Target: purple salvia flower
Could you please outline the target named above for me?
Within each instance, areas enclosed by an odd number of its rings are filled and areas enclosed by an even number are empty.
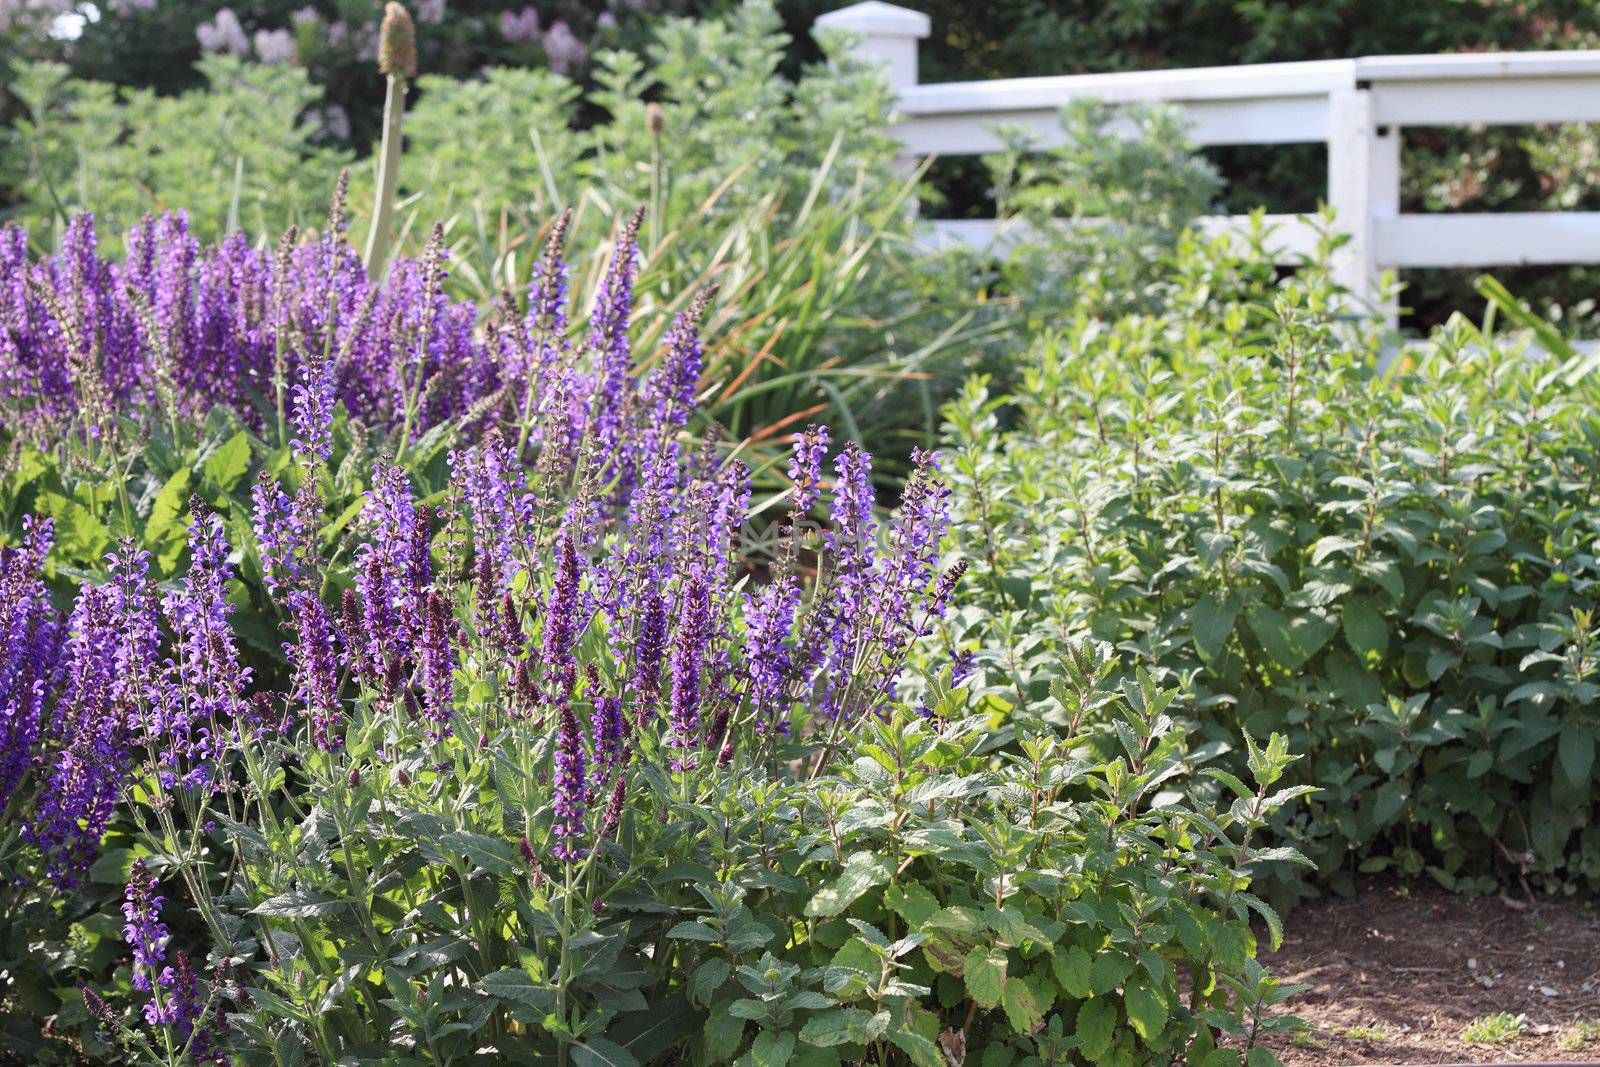
[[[82,586],[69,624],[63,696],[47,730],[47,750],[38,761],[41,782],[40,793],[22,836],[45,854],[50,878],[63,886],[75,886],[92,860],[113,811],[127,769],[130,728],[119,665],[123,653],[124,633],[117,586]]]
[[[691,769],[695,764],[688,750],[696,745],[700,719],[702,672],[712,634],[711,604],[705,580],[700,575],[690,575],[682,592],[671,656],[671,684],[669,722],[673,744],[682,751],[674,760],[674,769]]]
[[[601,694],[599,675],[593,664],[587,664],[588,691],[593,705],[591,720],[591,736],[594,759],[593,772],[597,781],[603,781],[623,762],[627,731],[621,696]]]
[[[609,464],[607,482],[623,469],[622,451],[626,445],[623,414],[632,386],[633,363],[628,334],[631,324],[634,283],[638,267],[637,235],[644,216],[642,207],[633,214],[620,232],[610,263],[601,283],[590,322],[589,345],[598,362],[598,378],[594,400],[594,438]]]
[[[866,626],[877,579],[876,538],[877,527],[873,517],[870,456],[852,441],[835,459],[836,478],[832,508],[833,527],[826,537],[834,568],[829,632],[825,635],[825,688],[822,711],[830,717],[840,713],[839,702],[850,682],[860,644],[868,637]]]
[[[790,641],[802,593],[799,579],[793,573],[782,573],[751,594],[745,594],[746,653],[752,704],[756,710],[758,728],[765,728],[769,723],[781,731],[787,728],[786,708],[782,706],[784,692],[792,670],[793,660]]]
[[[303,379],[292,387],[292,419],[297,435],[290,443],[302,463],[313,465],[327,462],[332,456],[332,428],[336,401],[334,368],[331,358],[324,358],[320,354],[307,359],[302,366]]]
[[[545,608],[542,654],[551,691],[555,698],[565,701],[575,683],[577,667],[573,652],[579,628],[581,568],[572,533],[563,530],[557,545],[557,568]]]
[[[158,703],[160,721],[147,724],[151,745],[160,749],[163,777],[169,788],[178,780],[191,787],[214,782],[214,765],[224,754],[227,740],[245,713],[245,695],[251,673],[240,665],[229,618],[233,610],[227,599],[226,584],[232,575],[222,521],[195,500],[189,538],[191,564],[179,590],[167,594],[163,608],[175,635],[174,658],[168,664],[167,688]]]
[[[665,338],[665,354],[662,362],[646,385],[646,398],[650,408],[651,424],[648,431],[659,447],[670,440],[687,421],[693,409],[696,390],[703,370],[703,348],[699,325],[717,288],[712,286],[698,293],[688,308],[675,319]]]
[[[392,663],[401,663],[410,658],[422,631],[424,598],[433,578],[429,549],[431,530],[427,508],[416,503],[404,471],[390,464],[379,464],[374,470],[372,487],[369,491],[360,518],[371,539],[357,550],[357,586],[366,614],[366,624],[359,633],[360,655],[370,671],[382,672]],[[348,639],[355,641],[358,633],[351,632]]]
[[[626,776],[619,775],[613,787],[610,799],[606,809],[599,837],[605,838],[614,835],[620,823],[624,803],[626,796]]]
[[[828,431],[823,427],[811,425],[795,438],[793,452],[788,468],[788,475],[792,483],[791,494],[792,509],[802,515],[809,511],[815,503],[821,480],[821,466],[830,442]]]
[[[152,977],[160,974],[165,967],[170,934],[160,915],[164,898],[157,893],[157,881],[142,858],[133,860],[125,890],[125,900],[122,908],[125,920],[123,928],[124,940],[133,950],[134,965],[132,985],[142,992],[151,992]]]
[[[556,838],[552,851],[557,858],[568,861],[579,861],[587,856],[587,848],[584,838],[584,818],[588,797],[588,784],[585,772],[585,757],[578,723],[564,697],[560,706],[553,786],[554,821],[551,834]]]
[[[525,472],[512,447],[504,442],[497,430],[491,430],[481,446],[449,454],[449,461],[455,483],[460,487],[469,507],[475,551],[492,555],[503,590],[509,590],[515,575],[525,566],[519,552],[530,538],[534,518],[532,497],[527,488]]]
[[[318,598],[305,590],[295,590],[290,596],[289,606],[297,641],[284,646],[292,667],[294,696],[304,703],[313,743],[323,751],[335,751],[343,747],[342,720],[337,673],[339,658],[335,630],[326,610]]]
[[[450,721],[454,714],[453,674],[455,663],[454,640],[456,636],[455,622],[448,600],[441,594],[435,592],[427,595],[420,656],[420,680],[423,697],[422,703],[423,713],[429,721],[429,736],[436,741],[450,734]]]
[[[668,608],[666,598],[658,587],[650,586],[644,592],[644,602],[640,608],[638,636],[634,648],[634,672],[630,686],[640,702],[640,713],[653,706],[660,695],[660,671],[666,648],[668,621]]]
[[[264,470],[252,491],[254,525],[264,583],[269,593],[276,595],[281,587],[298,584],[305,571],[305,561],[308,554],[308,532],[304,527],[300,513],[279,482]]]
[[[55,686],[61,652],[61,626],[44,581],[44,567],[53,542],[53,525],[51,519],[23,516],[21,546],[0,548],[0,811],[4,808],[28,767],[40,729],[45,702]]]

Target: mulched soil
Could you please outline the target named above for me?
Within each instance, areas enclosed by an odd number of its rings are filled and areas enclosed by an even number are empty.
[[[1288,1009],[1316,1026],[1310,1034],[1274,1042],[1273,1049],[1288,1067],[1372,1064],[1523,1063],[1551,1062],[1600,1064],[1600,911],[1592,901],[1466,899],[1429,887],[1402,888],[1374,881],[1350,899],[1335,898],[1303,904],[1288,917],[1284,947],[1264,960],[1287,983],[1306,983],[1313,987],[1289,1002]],[[1465,1042],[1461,1030],[1472,1020],[1504,1012],[1522,1016],[1520,1036],[1498,1045]]]

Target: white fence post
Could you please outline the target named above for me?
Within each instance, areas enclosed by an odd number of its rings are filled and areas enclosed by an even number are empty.
[[[852,51],[861,59],[885,63],[891,87],[897,91],[918,84],[918,43],[931,34],[931,20],[926,14],[877,0],[867,0],[820,16],[813,22],[816,28],[848,31],[860,37]]]
[[[1385,264],[1381,261],[1378,237],[1379,223],[1399,217],[1400,167],[1400,135],[1397,127],[1380,127],[1375,121],[1373,92],[1364,87],[1333,90],[1329,95],[1328,138],[1328,201],[1335,211],[1337,228],[1351,235],[1351,240],[1335,254],[1334,279],[1349,290],[1358,308],[1377,312],[1390,329],[1398,328],[1398,306],[1392,294],[1383,293],[1377,282]]]

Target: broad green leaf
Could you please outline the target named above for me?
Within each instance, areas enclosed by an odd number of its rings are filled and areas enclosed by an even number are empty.
[[[1558,757],[1564,773],[1573,784],[1582,785],[1588,782],[1590,771],[1593,765],[1595,752],[1595,737],[1593,728],[1582,722],[1573,721],[1563,725],[1558,742]]]
[[[1052,970],[1060,987],[1070,996],[1079,999],[1085,999],[1092,995],[1091,977],[1092,961],[1087,951],[1080,946],[1075,945],[1068,949],[1057,948],[1052,958]]]
[[[476,988],[486,994],[507,1002],[544,1011],[552,1010],[556,1001],[556,992],[553,986],[536,983],[522,968],[507,968],[487,975],[476,983]]]
[[[890,1041],[906,1055],[916,1067],[947,1067],[936,1044],[924,1036],[908,1029],[899,1029],[890,1034]]]
[[[1388,627],[1382,614],[1368,600],[1352,600],[1342,607],[1341,622],[1346,641],[1363,663],[1369,655],[1383,656],[1388,646]]]
[[[1002,995],[1002,1005],[1008,1020],[1018,1033],[1029,1034],[1042,1024],[1043,1017],[1033,990],[1023,978],[1013,976],[1006,979]]]
[[[1168,1017],[1168,1007],[1159,992],[1141,983],[1134,983],[1124,989],[1124,1002],[1130,1024],[1135,1031],[1148,1044],[1155,1045],[1164,1032]]]
[[[667,937],[675,939],[684,939],[711,942],[718,942],[722,936],[714,929],[708,925],[697,921],[684,921],[676,924],[669,931]]]
[[[188,467],[177,470],[171,475],[158,493],[153,504],[146,524],[145,535],[147,542],[158,542],[166,539],[175,526],[181,531],[188,525],[182,518],[187,509],[190,473]]]
[[[829,885],[818,891],[808,903],[805,910],[808,916],[826,917],[839,915],[867,891],[890,880],[889,862],[885,857],[864,853],[855,853],[847,860],[844,871]]]
[[[1333,622],[1318,615],[1300,614],[1290,617],[1269,606],[1257,604],[1247,611],[1247,622],[1263,648],[1281,668],[1290,671],[1297,671],[1324,646],[1336,628]]]
[[[1127,957],[1113,951],[1103,951],[1095,957],[1092,964],[1090,982],[1092,992],[1096,995],[1102,995],[1110,992],[1123,982],[1133,970],[1135,962]]]
[[[839,1008],[817,1014],[806,1021],[800,1032],[800,1039],[812,1045],[827,1047],[845,1044],[860,1044],[875,1040],[886,1032],[892,1016],[886,1011],[875,1014],[858,1008]]]
[[[571,1051],[574,1064],[578,1067],[638,1067],[639,1061],[623,1047],[602,1037],[590,1037],[580,1044],[573,1045]]]
[[[1006,956],[985,946],[977,946],[969,953],[965,960],[964,980],[970,997],[982,1009],[992,1009],[1000,1004],[1006,977],[1007,961]]]
[[[1077,1016],[1076,1031],[1083,1054],[1091,1060],[1098,1060],[1110,1047],[1117,1019],[1117,1009],[1109,998],[1097,997],[1083,1004]]]
[[[715,994],[724,984],[732,973],[732,964],[726,960],[717,958],[707,960],[698,967],[691,977],[688,986],[689,993],[693,1000],[701,1004],[709,1004]]]
[[[706,1057],[712,1062],[724,1062],[732,1059],[742,1040],[746,1022],[727,1010],[727,1004],[712,1008],[704,1028]]]
[[[928,889],[918,882],[912,882],[906,885],[891,886],[884,894],[885,905],[905,920],[911,929],[918,929],[941,909],[937,899]]]
[[[1212,660],[1221,654],[1235,626],[1240,610],[1239,602],[1235,598],[1212,593],[1200,599],[1191,610],[1190,621],[1196,645],[1205,659]]]
[[[462,854],[484,869],[498,875],[509,875],[518,867],[519,859],[515,847],[510,841],[464,830],[458,830],[443,834],[439,843],[448,850]]]
[[[750,1054],[753,1067],[786,1067],[794,1050],[797,1038],[795,1033],[791,1031],[780,1033],[765,1031],[757,1035],[752,1045]]]
[[[203,475],[225,491],[231,491],[249,469],[250,451],[248,436],[242,429],[233,435],[207,458],[203,467]]]
[[[349,906],[350,901],[329,896],[325,894],[302,891],[294,891],[272,897],[253,908],[251,913],[266,917],[299,919],[328,916]]]

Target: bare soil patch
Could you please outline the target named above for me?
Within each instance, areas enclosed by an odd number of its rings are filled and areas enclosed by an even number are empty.
[[[1316,1027],[1309,1035],[1273,1042],[1274,1050],[1288,1067],[1329,1067],[1359,1064],[1600,1063],[1600,911],[1592,901],[1467,899],[1430,887],[1403,888],[1373,881],[1351,899],[1333,898],[1301,905],[1289,916],[1284,947],[1264,960],[1286,982],[1312,986],[1287,1007]],[[1496,1042],[1471,1042],[1462,1036],[1469,1023],[1503,1013],[1518,1019],[1517,1025],[1483,1028]]]

